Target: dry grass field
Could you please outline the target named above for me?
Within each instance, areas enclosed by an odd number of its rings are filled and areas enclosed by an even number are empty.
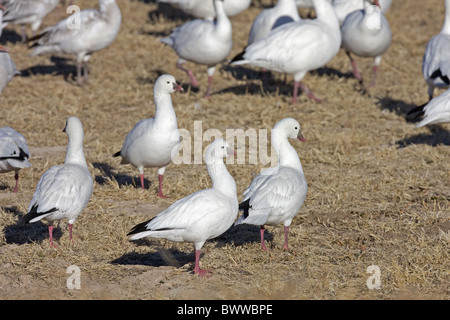
[[[110,47],[93,55],[90,64],[90,85],[79,88],[74,81],[75,62],[71,57],[57,56],[30,57],[28,48],[20,43],[19,27],[9,27],[0,42],[7,47],[22,75],[14,78],[0,97],[1,117],[0,126],[10,126],[24,134],[30,147],[32,168],[20,171],[19,194],[13,194],[14,173],[0,174],[0,299],[339,299],[450,299],[450,124],[417,129],[405,115],[410,109],[427,101],[427,89],[421,73],[422,54],[429,39],[440,31],[444,17],[444,0],[394,1],[387,15],[393,34],[393,43],[383,59],[375,88],[364,88],[353,78],[348,58],[342,50],[326,67],[306,75],[304,81],[325,103],[315,104],[300,93],[298,105],[291,105],[292,77],[273,73],[269,87],[263,88],[257,69],[230,67],[225,63],[216,69],[211,99],[203,99],[207,78],[206,67],[190,64],[200,83],[199,91],[191,90],[187,76],[175,67],[176,54],[158,40],[189,18],[178,11],[159,10],[155,1],[118,0],[124,20],[118,38]],[[194,257],[193,244],[151,240],[132,242],[125,236],[133,226],[156,214],[175,201],[211,184],[204,164],[172,164],[167,167],[164,184],[169,199],[157,198],[157,169],[146,169],[146,192],[141,192],[137,169],[111,156],[120,149],[126,135],[138,120],[154,116],[153,82],[162,73],[173,74],[186,90],[172,95],[179,126],[194,134],[194,121],[201,121],[203,131],[214,128],[225,134],[226,129],[270,129],[283,117],[295,117],[301,124],[306,143],[291,141],[301,158],[309,188],[307,198],[290,229],[290,252],[283,251],[283,225],[266,228],[269,253],[260,250],[258,226],[233,227],[219,238],[207,242],[202,250],[201,267],[214,271],[209,279],[192,275]],[[85,153],[95,184],[90,203],[75,223],[73,245],[69,241],[66,220],[55,227],[56,249],[49,247],[47,225],[41,222],[30,225],[21,223],[39,178],[48,168],[64,161],[68,137],[62,131],[69,115],[80,117],[85,129]],[[251,22],[262,8],[255,3],[245,12],[231,19],[234,43],[230,59],[245,47]],[[254,175],[268,165],[247,163],[226,165],[237,183],[238,200]],[[73,264],[80,268],[81,289],[69,289],[67,268]],[[379,266],[381,288],[369,289],[365,281],[372,275],[366,271],[372,265]],[[44,21],[45,26],[55,23],[67,15],[61,6]],[[363,75],[369,81],[372,60],[357,58]],[[82,8],[97,7],[97,0],[74,0]],[[203,149],[210,143],[204,140]]]

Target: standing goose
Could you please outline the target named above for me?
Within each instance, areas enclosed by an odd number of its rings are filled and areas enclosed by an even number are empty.
[[[159,0],[156,2],[163,3],[168,3],[174,5],[178,5],[179,9],[186,13],[191,15],[195,18],[199,19],[214,20],[216,15],[213,4],[212,0]],[[239,14],[248,8],[251,4],[251,0],[224,0],[224,11],[228,17],[233,17]]]
[[[0,94],[1,94],[8,84],[13,78],[16,74],[17,75],[21,73],[18,71],[14,62],[9,54],[9,50],[6,48],[0,45]]]
[[[77,81],[79,85],[87,83],[88,79],[88,71],[87,64],[92,54],[109,46],[115,39],[120,29],[121,23],[121,12],[115,0],[99,0],[99,9],[89,9],[83,10],[61,21],[54,26],[45,29],[37,36],[29,40],[38,40],[32,46],[33,50],[30,55],[57,54],[68,54],[77,56]],[[81,74],[83,69],[84,76]]]
[[[445,0],[445,18],[443,26],[440,33],[431,38],[427,44],[423,58],[422,67],[422,72],[425,80],[428,86],[428,91],[429,101],[433,98],[435,88],[448,88],[450,83],[449,76],[450,78],[450,0]]]
[[[341,27],[342,41],[342,45],[351,62],[355,78],[362,82],[362,78],[358,70],[356,62],[352,57],[352,54],[362,57],[369,57],[374,58],[371,86],[374,87],[378,68],[381,62],[382,56],[390,46],[392,40],[392,36],[389,24],[380,10],[380,5],[378,0],[373,0],[374,7],[366,0],[359,0],[366,5],[364,9],[354,11],[347,15]]]
[[[222,139],[216,139],[206,150],[205,159],[207,170],[212,182],[212,187],[208,189],[203,189],[177,201],[168,208],[160,213],[156,217],[135,226],[127,235],[131,235],[130,240],[135,240],[146,237],[153,238],[162,238],[178,242],[193,242],[195,249],[195,263],[194,272],[200,276],[206,276],[208,271],[201,269],[199,264],[201,249],[207,240],[217,237],[229,229],[235,220],[238,212],[238,205],[235,181],[228,171],[224,163],[223,158],[234,154],[228,143]]]
[[[122,156],[121,164],[127,164],[129,163],[138,168],[140,174],[140,178],[142,190],[144,190],[144,167],[158,167],[159,190],[158,197],[167,198],[163,193],[162,188],[163,177],[166,166],[172,162],[172,158],[178,150],[179,146],[180,138],[175,111],[173,108],[171,94],[177,91],[183,91],[182,87],[178,85],[174,77],[166,74],[159,77],[154,86],[154,99],[156,112],[154,118],[145,119],[138,122],[125,138],[123,145],[120,151],[114,154],[114,157]]]
[[[5,5],[6,9],[3,18],[3,22],[0,28],[2,29],[11,23],[21,25],[22,33],[22,41],[26,43],[27,37],[25,25],[30,24],[31,28],[32,36],[35,36],[45,16],[47,16],[58,4],[59,0],[8,0]]]
[[[93,180],[88,168],[83,149],[83,141],[84,135],[82,123],[78,118],[72,116],[67,119],[65,127],[63,131],[67,133],[69,141],[64,164],[54,166],[49,169],[41,176],[28,208],[28,212],[24,217],[24,223],[33,223],[43,219],[49,222],[48,230],[49,230],[50,245],[54,247],[53,238],[53,222],[68,218],[69,234],[69,239],[72,240],[72,228],[75,221],[87,205],[93,192]]]
[[[20,169],[30,167],[31,165],[29,161],[30,154],[26,140],[24,136],[20,133],[9,127],[0,128],[0,173],[4,173],[8,172],[15,171],[15,184],[14,193],[18,193],[18,189],[19,171]]]
[[[330,3],[330,0],[313,0],[317,18],[313,20],[307,20],[303,19],[298,21],[285,24],[273,30],[264,38],[254,43],[247,47],[241,59],[236,59],[230,63],[235,65],[245,64],[270,70],[281,73],[292,74],[294,77],[294,85],[292,103],[297,103],[297,94],[299,86],[306,93],[309,98],[317,102],[323,101],[317,97],[301,82],[307,72],[320,68],[330,61],[338,53],[341,43],[341,35],[337,18],[333,8]]]
[[[197,87],[198,83],[192,71],[181,66],[188,61],[207,66],[208,82],[205,98],[210,96],[214,72],[217,64],[225,60],[231,51],[232,47],[232,26],[224,10],[222,0],[212,0],[217,14],[215,21],[198,19],[190,21],[175,29],[168,38],[162,38],[161,41],[173,48],[178,56],[176,67],[187,73],[192,87]]]
[[[263,250],[267,251],[264,241],[264,225],[276,225],[280,223],[284,224],[285,239],[283,248],[288,250],[288,233],[291,222],[302,206],[307,194],[307,184],[301,163],[297,153],[288,140],[288,138],[305,141],[300,129],[300,125],[295,119],[289,118],[285,118],[277,123],[273,128],[271,142],[274,149],[279,159],[278,166],[267,169],[253,179],[250,185],[244,192],[244,199],[239,205],[239,210],[243,210],[243,213],[234,225],[243,224],[250,224],[260,226],[261,246]]]

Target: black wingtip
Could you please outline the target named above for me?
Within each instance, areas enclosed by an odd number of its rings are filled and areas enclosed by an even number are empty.
[[[442,71],[440,69],[436,69],[431,75],[430,78],[433,79],[439,78],[445,83],[448,85],[450,84],[450,80],[447,75],[442,74]]]
[[[121,156],[121,151],[119,151],[115,153],[114,152],[113,157],[117,157]]]
[[[244,60],[245,49],[240,53],[238,54],[233,58],[231,59],[230,64],[234,62],[235,62],[239,61]]]
[[[148,231],[147,227],[146,226],[153,218],[151,219],[146,221],[138,224],[131,229],[127,235],[128,236],[139,233],[144,231]]]
[[[27,224],[32,220],[40,216],[46,215],[46,214],[54,212],[58,210],[57,208],[53,208],[45,212],[38,212],[38,206],[33,206],[30,210],[23,218],[23,222],[26,224]]]
[[[246,200],[245,201],[240,203],[239,206],[239,211],[243,211],[243,217],[246,218],[247,218],[249,214],[249,210],[251,207],[249,203],[250,203],[250,198]]]
[[[425,103],[412,109],[406,115],[409,120],[416,120],[420,118],[424,115],[424,110],[425,106],[429,103]]]

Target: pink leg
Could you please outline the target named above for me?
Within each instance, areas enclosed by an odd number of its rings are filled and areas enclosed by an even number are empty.
[[[144,183],[144,174],[140,174],[140,177],[141,187],[143,191],[145,190]]]
[[[203,269],[200,269],[199,264],[200,257],[201,251],[202,250],[195,250],[195,262],[194,273],[199,275],[201,277],[209,277],[208,273],[210,273],[211,272]]]
[[[373,66],[372,78],[371,83],[371,87],[374,87],[376,82],[377,73],[378,69],[378,66],[374,65],[376,66]]]
[[[194,87],[198,87],[198,82],[195,77],[192,71],[188,69],[182,67],[182,65],[177,63],[176,65],[178,69],[182,70],[182,71],[186,72],[190,80],[191,85]]]
[[[73,224],[68,224],[69,230],[69,240],[72,240],[72,232]]]
[[[19,176],[17,172],[16,171],[14,178],[15,176],[15,187],[13,192],[16,193],[18,193],[18,184]]]
[[[49,238],[50,246],[54,248],[58,248],[57,247],[54,243],[53,240],[53,225],[49,225],[48,228],[49,234]]]
[[[260,226],[260,231],[261,245],[262,249],[267,252],[268,250],[266,246],[265,247],[264,238],[264,234],[265,230],[264,226]]]
[[[362,80],[362,78],[359,72],[356,61],[353,59],[350,53],[351,52],[346,51],[346,53],[350,60],[353,72],[354,77],[361,82]]]
[[[159,191],[157,195],[159,196],[157,197],[164,198],[168,198],[168,196],[164,195],[162,191],[163,175],[158,175],[159,183]]]
[[[288,236],[289,228],[288,226],[284,226],[284,233],[285,239],[283,249],[288,250]]]
[[[213,77],[212,76],[208,76],[208,83],[207,90],[205,96],[205,98],[209,98],[210,96],[211,89],[213,80]]]
[[[298,85],[302,90],[302,91],[306,93],[309,99],[310,99],[316,102],[317,103],[322,103],[323,101],[323,100],[316,97],[301,81],[299,81],[297,87],[298,89]],[[294,84],[294,88],[296,87]],[[295,97],[296,99],[296,95],[295,93]],[[294,97],[293,98],[294,100]]]

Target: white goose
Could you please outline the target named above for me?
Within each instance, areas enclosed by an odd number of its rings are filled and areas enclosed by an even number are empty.
[[[20,74],[20,73],[17,69],[15,64],[10,55],[8,49],[0,45],[0,94],[1,94],[8,84],[13,78],[16,75]]]
[[[18,193],[19,170],[32,166],[29,161],[30,154],[26,140],[24,136],[20,133],[9,127],[4,127],[0,129],[0,173],[4,173],[8,172],[15,171],[15,184],[14,193]]]
[[[340,23],[341,25],[347,16],[347,15],[357,10],[363,10],[365,7],[364,3],[360,0],[333,0],[333,6]],[[379,0],[379,5],[382,14],[386,14],[392,3],[392,0]]]
[[[6,10],[4,14],[2,28],[11,23],[21,25],[22,33],[22,41],[25,42],[27,38],[25,25],[30,23],[31,27],[32,36],[35,36],[45,16],[47,16],[58,4],[59,0],[10,0],[5,4]]]
[[[154,99],[156,112],[154,118],[145,119],[138,122],[128,134],[125,139],[121,150],[114,155],[115,157],[122,156],[122,164],[129,163],[138,168],[140,174],[140,178],[142,190],[144,190],[144,167],[158,167],[159,188],[158,197],[166,198],[162,190],[163,176],[167,165],[172,162],[172,158],[178,151],[180,140],[180,134],[178,128],[176,116],[172,103],[171,94],[177,91],[183,91],[182,87],[178,85],[174,77],[170,75],[162,75],[157,80],[154,86]]]
[[[288,250],[288,231],[294,217],[298,212],[302,206],[307,194],[307,184],[301,163],[296,151],[289,142],[288,138],[305,141],[300,129],[300,125],[295,119],[289,118],[285,118],[277,123],[273,128],[271,140],[274,149],[279,159],[278,166],[267,169],[253,179],[250,185],[244,192],[244,199],[239,205],[239,210],[245,211],[234,224],[250,224],[260,226],[261,245],[263,250],[267,251],[264,241],[264,225],[276,225],[280,223],[284,224],[285,239],[283,248]]]
[[[179,69],[186,72],[193,87],[197,87],[198,83],[192,71],[183,67],[182,64],[188,61],[207,66],[208,84],[205,97],[209,97],[210,95],[214,72],[217,64],[225,60],[231,51],[232,47],[232,26],[223,8],[223,0],[213,0],[217,16],[215,21],[198,19],[190,21],[175,29],[169,37],[161,39],[162,42],[167,44],[173,48],[179,57],[176,64]]]
[[[181,10],[197,19],[214,20],[216,15],[213,4],[212,0],[159,0],[156,2],[164,3],[168,3],[173,5],[177,5]],[[251,4],[251,0],[224,0],[224,11],[228,17],[233,17],[239,14],[248,8]]]
[[[254,42],[258,41],[267,35],[273,29],[282,25],[286,23],[300,20],[300,16],[296,5],[295,0],[278,0],[277,4],[273,7],[262,10],[256,17],[253,22],[249,34],[248,41],[248,45]]]
[[[342,41],[342,45],[351,62],[355,78],[362,82],[362,78],[358,70],[356,61],[353,59],[352,54],[362,57],[369,57],[374,58],[371,86],[374,87],[378,68],[381,62],[382,56],[388,49],[392,41],[392,35],[388,21],[381,12],[378,0],[373,0],[374,6],[366,0],[359,0],[361,3],[366,5],[364,9],[354,11],[347,15],[341,27]]]
[[[264,38],[259,41],[255,42],[246,48],[242,60],[232,61],[231,64],[245,64],[282,73],[291,74],[294,76],[294,86],[292,102],[297,103],[297,92],[299,87],[306,93],[308,97],[318,102],[322,102],[314,94],[307,89],[302,80],[308,71],[314,70],[323,66],[331,60],[338,52],[341,44],[341,35],[337,18],[331,5],[329,0],[313,0],[317,17],[317,19],[311,20],[302,20],[285,24],[273,30]]]
[[[93,192],[93,180],[88,168],[83,149],[83,143],[84,133],[81,121],[77,118],[72,116],[67,119],[65,127],[63,131],[67,133],[68,137],[68,146],[64,164],[54,166],[49,169],[41,176],[28,208],[28,212],[24,217],[24,223],[33,223],[43,219],[49,222],[48,230],[49,230],[50,245],[54,247],[53,238],[53,222],[59,220],[68,219],[69,231],[69,239],[72,240],[72,228],[75,221],[87,205]]]
[[[277,123],[273,128],[271,141],[274,149],[278,157],[278,166],[267,169],[254,178],[249,187],[244,191],[244,198],[239,205],[239,210],[245,211],[234,224],[251,224],[260,226],[261,240],[261,246],[263,250],[267,251],[264,241],[264,225],[276,225],[282,222],[284,225],[284,243],[283,248],[288,250],[288,238],[289,228],[295,215],[296,215],[302,206],[305,200],[308,187],[300,160],[295,150],[288,141],[288,138],[306,141],[300,130],[300,125],[297,120],[290,118],[285,118]]]
[[[168,208],[160,213],[155,217],[132,228],[128,235],[132,235],[129,239],[134,240],[146,237],[155,238],[162,238],[178,242],[193,242],[195,249],[195,263],[194,272],[200,276],[206,276],[208,271],[201,269],[199,264],[201,249],[207,240],[217,237],[229,229],[237,217],[238,209],[238,204],[235,181],[228,171],[222,159],[235,153],[224,139],[216,139],[206,150],[205,159],[207,170],[212,181],[212,188],[201,190],[177,201]]]
[[[450,122],[450,89],[447,89],[444,93],[432,99],[424,106],[414,109],[416,112],[420,110],[419,116],[423,118],[417,125],[417,127],[422,127],[428,125],[442,123],[446,123]]]
[[[54,54],[68,54],[77,56],[77,80],[80,85],[87,82],[88,78],[88,74],[87,65],[92,53],[103,49],[110,45],[116,37],[120,29],[121,23],[121,12],[115,0],[99,0],[99,9],[89,9],[83,10],[61,21],[54,26],[45,29],[37,36],[33,39],[38,41],[33,45],[34,49],[30,55],[40,55],[49,53]],[[83,64],[84,80],[82,76],[82,63]],[[77,21],[81,22],[78,25]]]
[[[440,33],[431,38],[426,47],[422,64],[422,72],[425,80],[428,86],[429,101],[433,98],[435,88],[448,88],[450,83],[450,4],[450,0],[445,0],[445,18],[443,26]]]

